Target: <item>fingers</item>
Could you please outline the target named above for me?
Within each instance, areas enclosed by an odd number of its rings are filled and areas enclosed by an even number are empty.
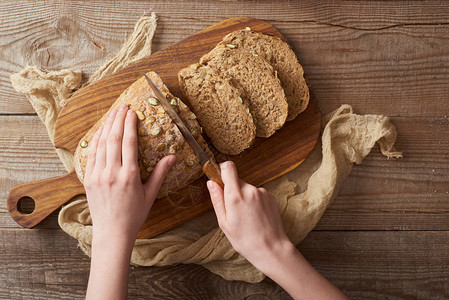
[[[121,166],[122,162],[122,143],[124,126],[124,122],[128,108],[126,104],[122,104],[119,110],[116,115],[107,139],[106,156],[106,165],[113,166]]]
[[[238,191],[240,190],[240,186],[239,181],[237,170],[234,163],[231,161],[227,161],[225,162],[220,164],[222,181],[223,181],[224,185],[224,190],[226,194],[228,190],[231,191]]]
[[[265,188],[261,187],[259,187],[258,190],[263,194],[268,194],[268,192]]]
[[[163,182],[169,171],[174,164],[176,160],[176,156],[172,155],[169,155],[160,160],[157,164],[153,170],[149,179],[145,184],[146,195],[151,195],[154,200]]]
[[[106,121],[100,136],[97,148],[97,152],[95,166],[96,170],[97,168],[101,170],[105,168],[106,164],[106,155],[107,142],[108,136],[117,113],[117,110],[112,110]]]
[[[245,182],[241,186],[241,191],[242,199],[246,201],[251,201],[255,199],[260,199],[262,194],[260,190],[256,187],[252,185]]]
[[[215,182],[211,180],[207,180],[207,185],[215,212],[217,216],[218,223],[221,225],[226,218],[226,214],[224,198],[224,192],[222,188]]]
[[[138,155],[137,144],[136,115],[134,111],[130,109],[127,114],[125,121],[123,138],[122,149],[122,160],[123,166],[131,166],[136,165],[137,167],[138,161],[137,163]]]
[[[87,161],[85,174],[84,178],[89,177],[92,172],[95,166],[96,157],[98,142],[101,134],[102,128],[100,127],[96,132],[91,140],[88,155],[88,159]]]

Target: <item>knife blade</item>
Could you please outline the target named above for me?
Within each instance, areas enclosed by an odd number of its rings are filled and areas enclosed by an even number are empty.
[[[183,121],[179,116],[165,97],[156,85],[144,71],[143,73],[151,89],[162,107],[178,128],[186,141],[200,161],[203,171],[207,176],[210,179],[214,181],[224,188],[224,185],[221,179],[221,174],[220,169],[217,165],[205,152],[201,147]]]

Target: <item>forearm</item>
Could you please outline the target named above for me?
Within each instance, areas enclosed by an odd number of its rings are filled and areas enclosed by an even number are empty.
[[[91,267],[88,286],[87,290],[86,299],[127,299],[128,274],[129,264],[134,240],[124,237],[111,237],[103,234],[99,234],[94,231],[92,244]]]
[[[273,249],[268,255],[270,258],[265,260],[259,267],[261,271],[281,286],[295,299],[348,299],[345,295],[310,265],[307,261],[295,247],[292,243],[288,242],[278,246],[277,249]]]

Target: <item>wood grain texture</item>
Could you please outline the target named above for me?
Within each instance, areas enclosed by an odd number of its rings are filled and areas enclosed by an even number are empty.
[[[65,168],[59,159],[52,145],[44,126],[38,117],[32,115],[30,116],[0,116],[0,200],[0,228],[13,227],[20,226],[13,221],[8,212],[6,200],[11,189],[16,185],[66,174]],[[42,228],[57,228],[57,214],[52,214],[48,220],[41,224]]]
[[[449,119],[439,118],[431,119],[393,118],[392,121],[398,129],[397,149],[403,151],[404,158],[396,160],[389,160],[380,154],[377,145],[360,166],[354,166],[352,172],[339,191],[339,195],[327,210],[317,226],[318,230],[449,230],[449,189],[449,140],[446,135],[449,130]],[[39,118],[35,116],[0,116],[0,160],[0,228],[15,228],[19,226],[11,219],[6,206],[6,199],[11,188],[15,185],[65,174],[64,169],[53,149]],[[57,228],[57,216],[53,213],[48,220],[37,228]]]
[[[42,221],[52,213],[77,196],[82,195],[86,193],[83,186],[79,182],[76,172],[72,171],[73,172],[60,176],[22,184],[13,187],[10,192],[7,201],[8,210],[12,218],[20,225],[27,228],[32,228]],[[21,201],[26,198],[31,199],[35,207],[30,211],[25,211],[21,209]]]
[[[77,246],[77,241],[60,230],[12,230],[0,229],[0,261],[0,299],[84,299],[88,278],[90,261]],[[179,265],[171,267],[131,267],[129,283],[129,299],[241,299],[247,297],[255,297],[263,295],[269,299],[292,299],[279,286],[269,280],[254,285],[241,282],[224,281],[221,277],[210,272],[201,266],[193,265]]]
[[[116,53],[143,12],[155,11],[158,16],[158,26],[153,44],[155,50],[161,50],[214,23],[236,15],[253,17],[268,21],[286,36],[304,67],[307,78],[324,114],[344,103],[348,103],[360,114],[372,113],[389,115],[398,129],[397,149],[404,151],[404,159],[388,160],[375,149],[360,166],[355,166],[336,199],[325,213],[318,226],[300,245],[300,249],[316,268],[354,299],[449,299],[447,247],[449,230],[448,205],[449,144],[448,105],[449,7],[445,1],[291,1],[174,1],[10,1],[0,3],[0,114],[23,114],[35,112],[24,96],[17,94],[10,84],[9,75],[28,65],[37,65],[45,69],[74,68],[90,74],[103,62]],[[64,169],[53,150],[40,121],[34,116],[0,117],[0,266],[0,298],[11,299],[32,298],[83,299],[87,277],[88,260],[77,248],[74,240],[57,229],[57,215],[53,214],[37,227],[43,230],[22,230],[10,217],[6,208],[6,198],[11,187],[17,184],[64,174]],[[269,283],[262,285],[249,285],[239,282],[226,282],[198,266],[182,265],[168,268],[134,268],[131,274],[130,299],[146,299],[153,295],[169,298],[185,298],[181,293],[186,292],[193,299],[245,299],[285,299],[284,295]],[[327,229],[352,231],[326,231]],[[377,232],[363,232],[369,229]]]
[[[398,135],[395,147],[403,152],[404,157],[396,160],[386,159],[380,152],[377,145],[374,150],[363,162],[360,166],[355,166],[346,181],[341,188],[338,196],[319,222],[317,229],[346,230],[399,230],[447,230],[449,222],[449,140],[448,136],[449,128],[449,119],[443,117],[434,119],[412,118],[393,118],[392,122],[397,127]]]
[[[220,168],[214,161],[210,160],[203,165],[203,171],[209,179],[214,181],[215,182],[223,189],[224,189],[224,184],[221,178],[221,172]]]
[[[445,299],[449,297],[449,272],[446,266],[449,264],[448,247],[449,235],[447,231],[437,232],[397,231],[333,232],[315,232],[310,234],[298,247],[308,261],[324,275],[345,292],[353,299]]]
[[[393,231],[377,232],[343,232],[313,231],[298,247],[303,254],[321,273],[353,299],[444,299],[449,297],[449,271],[446,267],[449,263],[449,235],[448,231],[438,232],[397,232]],[[52,299],[83,299],[87,284],[89,268],[89,260],[76,245],[76,241],[59,230],[11,230],[1,229],[0,234],[0,279],[0,298],[5,299],[37,298]],[[129,285],[129,299],[291,299],[279,286],[268,279],[258,284],[251,284],[235,281],[225,281],[202,267],[195,265],[179,265],[168,267],[131,267]]]
[[[268,139],[262,138],[257,138],[253,146],[237,156],[219,154],[214,156],[219,163],[227,160],[232,160],[235,164],[240,178],[248,183],[258,186],[280,176],[289,170],[298,166],[313,149],[319,134],[320,126],[320,114],[316,101],[311,101],[307,109],[294,120],[289,122],[281,129]],[[146,221],[141,228],[137,238],[150,238],[182,224],[212,209],[212,205],[206,185],[207,177],[203,176],[190,184],[185,188],[175,192],[169,193],[167,197],[158,200],[154,203]],[[308,126],[306,130],[302,128]]]
[[[111,106],[122,93],[134,82],[142,77],[142,72],[155,71],[174,96],[179,96],[184,103],[189,104],[183,96],[179,86],[177,73],[182,69],[194,63],[198,62],[201,56],[213,49],[225,35],[233,31],[250,27],[256,31],[283,37],[274,27],[263,21],[250,18],[231,18],[215,24],[200,31],[165,49],[137,61],[110,76],[79,90],[69,99],[68,104],[61,109],[56,123],[55,136],[55,147],[66,149],[74,153],[79,142],[85,134]]]
[[[258,18],[268,21],[287,36],[305,69],[308,81],[322,104],[330,102],[328,111],[342,103],[353,103],[362,113],[382,113],[394,116],[423,116],[436,117],[441,109],[448,110],[448,87],[446,83],[449,79],[448,62],[449,7],[442,2],[436,1],[427,3],[420,1],[378,2],[373,1],[362,5],[354,2],[328,1],[324,3],[313,1],[295,1],[282,5],[271,1],[241,2],[212,2],[204,1],[181,1],[155,2],[109,1],[105,12],[103,3],[39,1],[3,2],[0,8],[0,16],[5,25],[0,30],[2,36],[0,60],[0,111],[4,113],[30,113],[34,112],[24,97],[16,94],[9,81],[9,75],[30,64],[50,70],[68,67],[83,70],[87,75],[92,73],[97,66],[116,53],[144,11],[155,11],[159,17],[154,43],[154,50],[161,50],[214,23],[236,15]],[[437,103],[425,99],[441,99]]]
[[[217,158],[234,160],[242,179],[254,185],[259,186],[280,175],[301,163],[314,147],[319,134],[320,124],[320,114],[316,102],[312,101],[306,111],[294,120],[289,122],[280,130],[269,139],[257,139],[254,146],[238,156],[222,156]],[[83,193],[83,186],[78,180],[76,175],[72,173],[55,178],[46,179],[36,182],[24,183],[14,187],[7,198],[8,210],[15,220],[24,227],[31,228],[35,226],[50,214],[75,196]],[[188,185],[185,189],[171,193],[165,198],[156,200],[146,221],[138,234],[138,238],[150,238],[182,224],[212,209],[207,189],[205,184],[208,179],[204,176]],[[35,200],[36,205],[32,214],[23,214],[16,210],[18,201],[27,195]],[[257,161],[263,162],[263,168],[257,165]],[[307,126],[307,130],[302,130],[303,126]]]
[[[142,72],[153,71],[157,73],[171,92],[179,97],[189,106],[188,100],[183,99],[178,82],[177,74],[182,68],[199,61],[200,57],[212,49],[227,34],[233,31],[249,27],[253,30],[282,37],[278,31],[266,22],[250,18],[231,18],[213,25],[166,49],[132,63],[128,66],[112,75],[79,90],[69,99],[68,104],[61,109],[56,123],[55,142],[56,148],[64,148],[74,152],[79,142],[86,133],[111,106],[125,89],[142,76]],[[268,139],[258,138],[251,147],[238,155],[216,155],[217,161],[232,160],[236,165],[240,178],[254,185],[259,186],[298,166],[314,148],[319,135],[321,123],[321,115],[316,101],[311,101],[307,109],[294,120],[286,123],[283,128]],[[178,191],[169,193],[167,197],[156,201],[146,221],[138,234],[138,238],[150,238],[182,224],[212,209],[208,192],[205,187],[206,177],[204,176]],[[36,213],[21,217],[22,223],[35,224],[39,222],[37,207]],[[42,186],[42,190],[48,193],[47,187]]]

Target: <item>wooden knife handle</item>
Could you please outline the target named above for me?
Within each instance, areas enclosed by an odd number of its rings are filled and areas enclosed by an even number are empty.
[[[70,173],[57,177],[21,184],[13,187],[8,197],[7,202],[9,212],[12,218],[19,224],[24,227],[31,228],[38,224],[53,212],[74,197],[86,193],[74,170]],[[27,197],[31,198],[34,202],[35,206],[34,211],[28,214],[21,212],[19,202],[20,200]]]
[[[220,167],[214,162],[210,160],[203,165],[203,170],[205,174],[206,174],[208,178],[214,181],[218,184],[219,184],[222,189],[224,189],[224,184],[221,178],[221,176]]]

